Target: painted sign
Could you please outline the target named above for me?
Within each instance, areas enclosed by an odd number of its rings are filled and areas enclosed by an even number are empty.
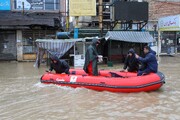
[[[158,21],[159,30],[162,31],[179,31],[180,29],[180,15],[174,15],[176,16],[171,16],[160,18]]]
[[[85,60],[84,55],[75,55],[74,58],[74,67],[78,68],[82,68],[84,65]]]
[[[22,10],[24,5],[24,9],[27,10],[58,10],[60,5],[60,0],[55,0],[57,1],[51,0],[46,1],[44,0],[16,0],[16,8],[14,9]]]
[[[70,12],[70,16],[96,16],[96,0],[70,0],[69,2]]]
[[[77,76],[71,76],[70,81],[71,82],[76,82],[77,80]]]
[[[23,5],[25,10],[29,10],[31,6],[29,2],[26,0],[17,0],[16,3],[16,9],[18,9],[22,10],[23,9]]]
[[[0,0],[0,10],[10,10],[11,8],[10,4],[10,0]]]

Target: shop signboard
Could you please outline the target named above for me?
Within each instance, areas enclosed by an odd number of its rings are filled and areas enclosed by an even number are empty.
[[[180,13],[179,15],[171,16],[164,17],[159,19],[158,22],[159,30],[162,31],[180,31]]]
[[[10,10],[11,8],[10,4],[10,0],[0,0],[0,10]]]
[[[20,10],[22,10],[23,9],[23,5],[24,6],[24,10],[58,10],[60,5],[60,0],[16,0],[16,5],[15,9]]]
[[[74,67],[78,68],[76,67],[81,68],[84,66],[85,60],[83,53],[82,55],[75,55],[74,58]]]
[[[70,16],[96,16],[96,0],[70,0],[69,2],[70,12]]]

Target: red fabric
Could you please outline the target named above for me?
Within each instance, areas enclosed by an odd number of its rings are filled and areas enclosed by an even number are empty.
[[[92,61],[88,64],[88,73],[89,75],[93,75],[93,72]]]

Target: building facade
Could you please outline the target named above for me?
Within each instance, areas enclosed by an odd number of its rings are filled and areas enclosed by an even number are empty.
[[[65,21],[70,21],[68,11],[69,11],[68,2],[70,0],[1,0],[0,3],[0,60],[19,60],[17,61],[26,60],[35,60],[36,47],[35,40],[41,38],[54,38],[57,31],[69,30],[69,22]],[[162,17],[171,16],[180,14],[180,10],[179,8],[180,4],[180,0],[121,0],[124,1],[149,2],[149,20],[147,24],[144,29],[148,30],[153,35],[155,39],[157,39],[158,23],[158,19]],[[79,18],[80,34],[82,30],[82,32],[85,38],[93,33],[89,32],[90,31],[94,31],[94,36],[99,34],[97,30],[99,29],[99,0],[96,0],[97,4],[96,5],[97,9],[96,10],[97,14],[93,17],[87,17],[83,16]],[[104,34],[109,30],[121,30],[122,26],[118,24],[112,28],[111,25],[112,21],[114,21],[114,12],[112,2],[113,4],[114,0],[102,0],[102,4],[103,8],[102,12],[103,22],[102,20]],[[168,53],[169,47],[175,46],[174,52],[180,52],[179,44],[178,42],[180,35],[180,31],[173,31],[161,31],[161,43],[162,47],[161,52],[164,53]],[[170,40],[174,43],[169,46],[168,42],[164,42],[163,40]],[[83,33],[84,28],[90,30],[87,32]]]
[[[0,3],[0,60],[16,60],[20,61],[27,60],[34,60],[36,57],[36,46],[35,41],[36,39],[47,38],[55,38],[56,32],[59,31],[63,31],[66,23],[64,22],[66,18],[66,0],[1,0]]]
[[[161,17],[162,18],[170,16],[175,16],[180,14],[180,1],[178,0],[143,0],[149,2],[149,21],[147,27],[146,25],[146,29],[152,32],[152,34],[155,34],[156,41],[157,39],[157,32],[159,28],[158,27],[158,21]],[[176,53],[180,53],[180,46],[178,42],[178,40],[180,36],[180,31],[178,30],[171,29],[163,31],[162,29],[160,38],[161,39],[160,43],[161,47],[161,51],[159,51],[163,54]],[[171,51],[170,49],[171,47]]]

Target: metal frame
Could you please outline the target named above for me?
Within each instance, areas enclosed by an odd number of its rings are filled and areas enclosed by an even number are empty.
[[[106,27],[111,29],[109,30],[113,30],[117,24],[120,24],[121,25],[121,29],[119,30],[123,31],[121,30],[126,31],[132,31],[130,30],[135,31],[142,31],[142,29],[146,26],[148,22],[146,21],[135,22],[133,21],[103,21],[103,24],[108,26]],[[138,27],[134,30],[130,29],[132,28],[132,25],[136,25]]]

